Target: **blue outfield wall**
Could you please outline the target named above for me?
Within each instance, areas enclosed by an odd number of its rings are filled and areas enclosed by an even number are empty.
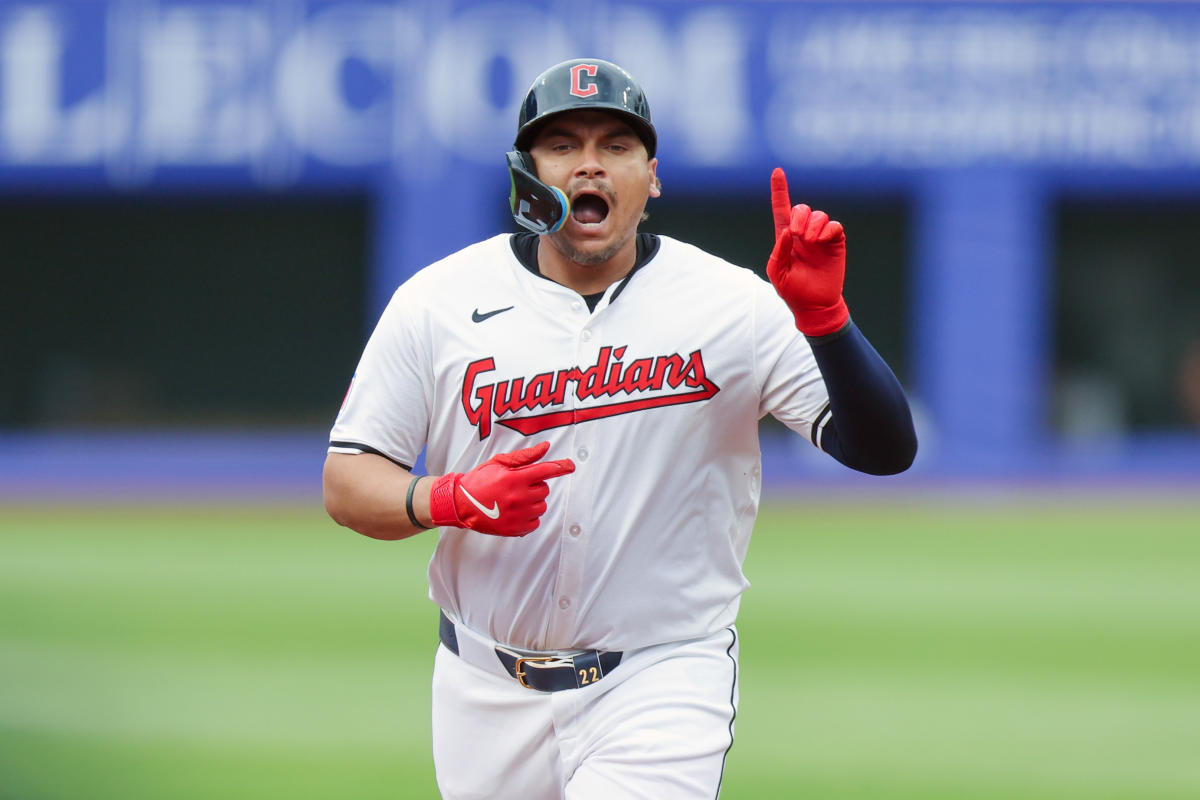
[[[502,155],[511,143],[519,99],[533,76],[560,58],[591,54],[623,64],[645,84],[660,132],[660,169],[670,193],[764,193],[772,166],[786,166],[797,202],[805,189],[910,199],[913,251],[896,255],[911,265],[910,389],[920,416],[922,449],[912,477],[1200,478],[1200,438],[1184,434],[1072,443],[1055,438],[1048,426],[1053,332],[1050,306],[1053,211],[1060,196],[1200,198],[1200,7],[1191,3],[1047,3],[593,2],[367,2],[108,0],[32,1],[0,5],[0,191],[2,195],[230,191],[252,193],[364,188],[374,197],[374,256],[366,299],[372,320],[407,275],[463,245],[493,234],[506,189]],[[0,482],[11,490],[67,482],[117,485],[211,478],[214,484],[307,484],[321,457],[321,431],[291,434],[13,433],[0,436]],[[783,480],[838,480],[839,472],[782,440],[763,444],[769,473]]]
[[[211,433],[110,432],[68,432],[0,435],[0,504],[131,502],[283,501],[319,507],[321,471],[327,440],[325,430],[284,433],[242,432]],[[816,450],[802,437],[775,437],[763,440],[763,487],[766,498],[825,496],[843,490],[896,497],[933,491],[989,492],[998,489],[1031,490],[1052,494],[1080,489],[1110,492],[1163,491],[1196,499],[1195,488],[1200,477],[1200,436],[1143,437],[1071,446],[1057,444],[1037,450],[1017,464],[1001,464],[991,457],[954,459],[943,456],[939,439],[926,431],[918,459],[913,468],[901,476],[879,477],[856,474]]]

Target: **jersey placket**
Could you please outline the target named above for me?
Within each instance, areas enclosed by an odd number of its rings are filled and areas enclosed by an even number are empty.
[[[578,628],[578,616],[588,599],[582,596],[584,568],[592,519],[589,500],[595,473],[592,464],[594,453],[593,426],[586,424],[571,424],[565,443],[567,447],[565,454],[575,461],[577,471],[571,475],[571,488],[559,534],[560,540],[559,568],[555,586],[554,607],[548,632],[550,641],[572,640]],[[591,314],[580,298],[569,300],[568,318],[573,322],[574,348],[574,362],[582,372],[598,362],[602,331],[598,322],[603,310]],[[595,398],[580,398],[581,380],[566,399],[573,410],[594,403]]]

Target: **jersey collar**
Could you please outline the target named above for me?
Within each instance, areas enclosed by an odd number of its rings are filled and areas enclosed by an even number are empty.
[[[655,234],[641,232],[637,233],[635,265],[618,284],[609,301],[610,305],[614,302],[636,272],[655,257],[660,247],[660,238]],[[509,243],[515,256],[522,265],[533,274],[548,280],[540,271],[537,264],[537,255],[541,237],[534,233],[525,231],[512,234]],[[582,295],[590,310],[594,310],[606,290],[590,295]]]

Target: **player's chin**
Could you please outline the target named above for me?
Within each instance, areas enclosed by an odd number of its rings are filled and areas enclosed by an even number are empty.
[[[565,226],[562,230],[552,235],[559,250],[578,264],[598,264],[606,262],[620,250],[621,244],[612,234],[606,236],[594,235],[575,235],[574,231]]]
[[[621,247],[611,244],[601,247],[586,247],[573,249],[572,260],[581,265],[593,266],[606,264],[619,253]]]

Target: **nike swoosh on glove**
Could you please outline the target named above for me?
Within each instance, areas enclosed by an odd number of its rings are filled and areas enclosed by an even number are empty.
[[[792,312],[798,329],[807,336],[820,337],[840,330],[849,321],[849,312],[842,295],[846,263],[846,241],[843,226],[822,211],[815,211],[805,204],[791,206],[786,177],[782,169],[777,167],[771,175],[771,202],[777,239],[767,265],[768,278]]]
[[[465,473],[452,473],[436,478],[430,496],[430,514],[434,525],[466,528],[482,533],[509,537],[526,535],[538,527],[540,518],[547,510],[546,498],[550,492],[546,480],[575,472],[574,462],[569,459],[539,461],[549,450],[549,442],[543,442],[531,447],[496,455],[481,465]]]

